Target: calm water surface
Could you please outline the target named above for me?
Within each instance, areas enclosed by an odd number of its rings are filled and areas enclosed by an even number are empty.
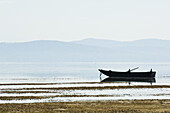
[[[32,63],[6,62],[1,62],[0,65],[0,81],[1,83],[20,82],[83,82],[98,82],[100,81],[99,77],[99,73],[98,69],[100,68],[104,69],[120,71],[126,71],[130,68],[140,67],[137,71],[150,71],[151,67],[153,69],[152,70],[157,72],[156,77],[156,83],[165,84],[170,84],[170,63],[125,63],[105,62],[68,62],[48,63]],[[107,76],[102,75],[103,80]]]
[[[104,84],[96,83],[91,84],[89,83],[85,83],[75,84],[70,82],[100,82],[99,73],[98,69],[100,68],[104,69],[122,71],[126,71],[130,68],[141,67],[137,71],[150,71],[151,67],[152,70],[157,72],[156,77],[156,83],[152,83],[155,85],[170,85],[170,63],[125,63],[103,62],[70,62],[48,63],[16,63],[18,62],[12,63],[6,62],[4,63],[0,63],[0,83],[3,85],[0,85],[0,94],[1,98],[12,97],[14,98],[12,100],[8,100],[0,99],[0,103],[25,103],[44,102],[77,101],[84,101],[107,100],[138,99],[170,99],[170,88],[140,88],[136,89],[136,88],[119,89],[87,90],[54,90],[50,88],[67,87],[92,87],[115,86],[128,86],[128,84],[124,82],[125,83],[102,83]],[[32,96],[36,97],[37,96],[56,96],[58,95],[74,95],[75,97],[71,97],[72,96],[50,98],[50,97],[43,99],[28,99],[18,100],[14,97],[26,96],[27,97]],[[60,83],[67,82],[63,84],[57,84],[47,85],[49,84],[41,85],[4,85],[1,83],[39,83]],[[50,93],[32,93],[29,91],[39,91],[39,89],[29,90],[25,90],[22,88],[49,88],[45,90],[52,92]],[[140,83],[134,82],[130,85],[148,85],[148,83]],[[17,91],[15,92],[21,91],[26,93],[8,93],[2,91]],[[106,76],[102,75],[102,79],[106,78]],[[84,95],[81,97],[76,97],[79,95]],[[101,95],[106,95],[104,96],[98,97]],[[99,95],[95,97],[95,95]]]

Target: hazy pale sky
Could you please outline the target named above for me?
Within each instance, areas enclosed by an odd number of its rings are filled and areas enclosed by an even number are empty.
[[[135,40],[149,38],[153,38],[166,39],[170,40],[170,0],[0,0],[0,42],[16,42],[20,41],[41,40],[56,40],[65,41],[80,40],[86,38],[96,38],[117,40],[124,41]]]

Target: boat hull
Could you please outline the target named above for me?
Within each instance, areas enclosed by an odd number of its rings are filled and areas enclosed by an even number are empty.
[[[133,77],[120,77],[122,78],[118,77],[120,78],[116,77],[111,77],[107,78],[101,81],[102,82],[144,82],[155,83],[156,82],[155,78],[152,78],[150,77],[151,78],[147,77],[149,78],[143,77],[137,77],[139,78]]]
[[[107,76],[111,77],[122,78],[122,77],[125,78],[129,77],[132,78],[154,78],[156,74],[157,73],[153,71],[145,72],[129,72],[131,71],[124,72],[120,72],[108,70],[105,70],[99,69],[100,72]]]

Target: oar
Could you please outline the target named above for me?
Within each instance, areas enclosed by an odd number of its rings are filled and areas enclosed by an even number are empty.
[[[136,68],[129,70],[132,71],[133,71],[139,68],[140,67],[136,67]]]

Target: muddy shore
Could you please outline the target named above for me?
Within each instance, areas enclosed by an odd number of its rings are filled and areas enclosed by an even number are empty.
[[[0,104],[0,112],[13,112],[22,113],[27,112],[31,113],[32,112],[40,113],[51,112],[49,113],[56,112],[68,112],[72,113],[77,112],[98,112],[107,113],[111,112],[124,113],[129,112],[133,113],[150,112],[157,112],[166,113],[170,112],[170,100],[121,100],[117,101],[86,101],[68,102],[57,102],[39,103],[34,103],[16,104]]]
[[[90,83],[71,83],[67,84],[49,83],[32,83],[0,84],[1,87],[0,92],[0,101],[3,101],[0,105],[0,113],[12,112],[23,113],[30,113],[34,112],[38,113],[68,112],[72,113],[79,112],[98,112],[107,113],[111,112],[122,113],[142,113],[140,112],[146,113],[150,112],[163,113],[170,113],[170,100],[169,95],[170,95],[169,91],[170,85],[132,85],[115,86],[117,85],[110,86],[110,84]],[[66,100],[62,100],[68,97],[73,97],[77,98],[78,97],[82,98],[85,97],[85,100],[81,100],[79,99],[75,101]],[[97,100],[103,97],[110,99],[108,100]],[[117,100],[112,100],[109,98],[116,98],[119,97],[121,98]],[[48,101],[44,101],[38,102],[43,99],[47,99]],[[93,98],[97,99],[88,101],[86,100]],[[135,100],[136,97],[142,97],[142,98]],[[162,99],[157,99],[160,97],[165,97]],[[149,98],[143,98],[147,96]],[[157,97],[154,99],[151,97]],[[28,100],[31,100],[29,104]],[[22,101],[24,103],[18,103]],[[61,99],[54,99],[59,98]]]

